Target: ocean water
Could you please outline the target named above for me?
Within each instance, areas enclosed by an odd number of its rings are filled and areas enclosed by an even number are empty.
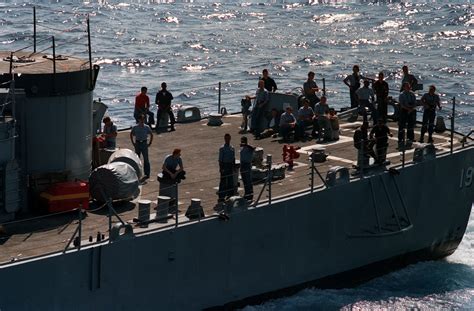
[[[466,133],[474,126],[474,81],[473,77],[474,19],[472,1],[201,1],[174,1],[168,0],[124,1],[38,1],[33,2],[0,2],[0,50],[17,50],[32,45],[32,5],[37,6],[38,38],[37,50],[51,54],[51,36],[55,36],[57,53],[88,58],[85,17],[90,15],[92,58],[101,68],[94,95],[109,106],[109,114],[120,128],[126,128],[133,124],[133,108],[134,96],[142,86],[147,86],[152,100],[164,80],[175,97],[174,104],[199,106],[204,113],[217,112],[219,83],[221,81],[221,105],[231,112],[240,111],[240,97],[255,91],[258,77],[263,68],[268,68],[281,92],[293,92],[304,83],[308,71],[315,71],[318,84],[322,86],[324,77],[330,105],[339,108],[349,105],[349,93],[342,81],[354,64],[359,64],[362,74],[373,77],[382,70],[394,96],[398,95],[401,78],[401,67],[406,64],[422,84],[436,85],[444,104],[440,114],[447,118],[450,113],[452,97],[456,98],[456,129]],[[379,278],[355,288],[339,290],[307,289],[291,297],[268,302],[260,306],[247,307],[246,310],[310,310],[343,309],[347,310],[412,309],[418,310],[449,309],[474,309],[474,214],[471,214],[470,223],[463,241],[456,253],[443,261],[420,263]]]

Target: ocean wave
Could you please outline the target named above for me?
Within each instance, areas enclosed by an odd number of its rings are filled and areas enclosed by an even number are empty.
[[[336,14],[330,14],[314,15],[312,19],[312,21],[317,22],[317,23],[326,25],[331,24],[343,22],[348,22],[362,15],[359,13],[338,13]]]
[[[211,14],[202,16],[203,19],[212,19],[223,20],[227,20],[236,18],[236,15],[232,13],[215,13]]]

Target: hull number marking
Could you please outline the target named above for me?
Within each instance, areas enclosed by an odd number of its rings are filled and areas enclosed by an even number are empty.
[[[461,170],[460,185],[459,183],[460,188],[466,187],[470,187],[472,185],[474,177],[474,167],[467,167],[469,168],[463,169]]]

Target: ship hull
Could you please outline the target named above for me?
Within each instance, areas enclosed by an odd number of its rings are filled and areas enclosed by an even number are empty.
[[[474,147],[406,167],[393,174],[387,173],[318,191],[290,196],[244,212],[231,214],[228,220],[213,218],[174,229],[150,233],[108,244],[98,245],[63,255],[55,255],[5,266],[0,269],[0,279],[9,281],[0,283],[0,309],[28,310],[33,309],[62,310],[66,309],[123,310],[190,310],[214,307],[230,308],[292,293],[306,286],[333,287],[352,285],[389,271],[417,261],[442,258],[454,252],[463,237],[468,222],[474,196],[472,181],[463,173],[474,168]]]

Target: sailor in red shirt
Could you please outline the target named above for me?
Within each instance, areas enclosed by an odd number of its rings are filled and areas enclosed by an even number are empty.
[[[147,87],[142,87],[140,92],[135,98],[135,102],[134,119],[135,117],[137,124],[138,122],[139,116],[142,114],[146,116],[147,116],[148,120],[147,124],[151,127],[151,125],[155,123],[154,118],[154,113],[150,111],[150,102],[149,97],[145,94],[147,94]]]

